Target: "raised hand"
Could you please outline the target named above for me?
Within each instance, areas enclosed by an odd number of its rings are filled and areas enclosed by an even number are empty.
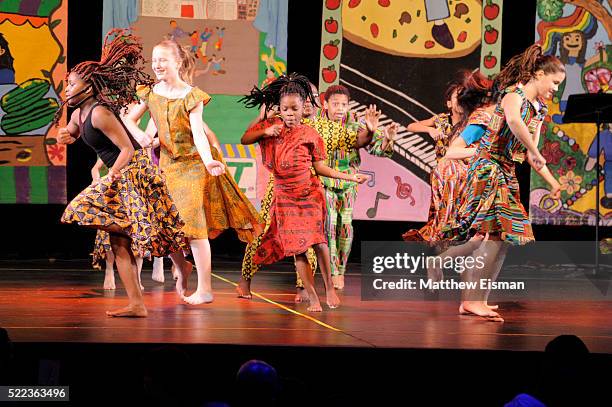
[[[399,126],[396,122],[393,122],[385,128],[385,135],[388,140],[394,140],[397,134],[397,133]]]
[[[377,130],[380,116],[381,112],[376,109],[376,105],[370,105],[365,112],[365,120],[366,126],[369,132],[373,132]]]

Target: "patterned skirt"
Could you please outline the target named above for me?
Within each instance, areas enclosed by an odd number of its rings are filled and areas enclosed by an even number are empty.
[[[95,237],[94,246],[92,253],[92,265],[94,269],[101,269],[104,261],[105,263],[107,253],[112,250],[109,233],[103,230],[98,230]]]
[[[534,240],[531,223],[520,199],[519,183],[515,173],[515,162],[500,162],[481,157],[474,161],[469,171],[467,182],[467,188],[459,212],[457,221],[442,228],[442,235],[447,238],[464,240],[477,233],[499,234],[502,240],[515,245],[523,245]]]
[[[261,238],[261,242],[253,261],[258,264],[271,264],[289,256],[304,253],[315,244],[327,242],[324,226],[326,213],[324,190],[314,175],[310,185],[299,189],[286,190],[275,185],[270,212],[270,225]]]
[[[427,224],[420,229],[414,229],[407,232],[402,236],[405,241],[416,241],[437,242],[443,240],[442,231],[446,226],[454,224],[457,220],[459,209],[462,203],[468,178],[467,174],[468,166],[466,162],[462,160],[457,160],[441,159],[431,175],[432,201],[428,220]]]
[[[101,228],[115,224],[122,228],[132,241],[132,250],[137,256],[150,258],[152,256],[161,257],[180,250],[188,249],[182,229],[184,224],[172,200],[158,167],[153,165],[147,153],[143,150],[136,150],[130,163],[121,171],[122,177],[113,183],[107,176],[86,188],[68,204],[60,220],[64,223],[76,223],[81,225]],[[94,262],[99,265],[100,251],[98,255],[94,254]]]
[[[162,154],[160,162],[171,195],[185,223],[184,232],[188,238],[197,239],[215,238],[223,231],[230,228],[235,229],[240,239],[246,242],[252,241],[263,229],[263,224],[256,210],[250,202],[241,191],[227,168],[223,175],[216,177],[210,175],[199,157],[195,158],[183,158],[176,160],[169,158],[166,154]],[[221,155],[212,147],[213,158],[221,161]]]

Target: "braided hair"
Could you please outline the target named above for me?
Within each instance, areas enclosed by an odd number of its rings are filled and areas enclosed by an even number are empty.
[[[137,102],[136,86],[141,84],[151,86],[154,82],[148,74],[144,72],[141,65],[145,62],[142,53],[142,46],[137,39],[129,30],[121,29],[112,29],[105,37],[100,61],[85,61],[78,64],[69,71],[67,76],[71,73],[77,73],[82,80],[90,84],[93,90],[93,95],[99,104],[106,107],[117,115],[132,102]],[[56,113],[54,124],[58,121],[66,101],[62,101],[60,108]]]
[[[282,97],[288,95],[298,95],[303,101],[310,100],[314,105],[318,105],[312,91],[311,82],[303,75],[295,73],[281,76],[266,86],[262,89],[255,87],[251,90],[250,94],[243,97],[238,101],[244,103],[246,107],[251,108],[265,106],[266,114],[274,106],[278,106]]]

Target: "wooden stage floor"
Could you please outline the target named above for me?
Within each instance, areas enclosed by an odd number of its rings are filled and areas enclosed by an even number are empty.
[[[102,290],[103,273],[89,270],[85,264],[37,267],[34,263],[16,266],[5,263],[0,267],[0,326],[7,329],[12,340],[18,343],[76,342],[81,343],[155,343],[308,346],[320,347],[473,349],[490,350],[542,351],[549,341],[560,334],[574,334],[582,338],[591,352],[612,354],[612,302],[531,301],[500,303],[505,324],[487,322],[477,317],[457,315],[457,303],[440,301],[362,302],[360,296],[360,275],[347,275],[347,288],[341,293],[342,307],[333,311],[324,306],[324,313],[307,313],[305,304],[293,304],[293,274],[288,271],[263,271],[255,277],[252,288],[256,294],[252,300],[236,299],[233,283],[240,277],[237,265],[217,266],[213,283],[215,300],[212,304],[196,306],[183,305],[177,298],[168,271],[164,286],[150,280],[150,268],[144,270],[145,300],[150,315],[145,319],[106,318],[104,311],[125,305],[126,299],[117,277],[118,288],[115,292]],[[196,283],[195,272],[190,281],[191,287]]]

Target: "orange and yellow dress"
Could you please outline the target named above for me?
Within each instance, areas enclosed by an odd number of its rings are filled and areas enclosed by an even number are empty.
[[[227,169],[223,175],[216,177],[209,174],[198,152],[192,135],[189,117],[190,112],[202,101],[205,106],[211,99],[208,94],[196,87],[192,87],[184,97],[172,99],[156,94],[149,86],[139,86],[137,94],[146,103],[157,128],[160,142],[160,160],[159,165],[164,175],[171,195],[185,223],[183,230],[187,238],[198,239],[215,238],[224,230],[230,228],[235,229],[241,241],[251,242],[263,229],[260,218],[255,208],[244,195]],[[219,152],[211,147],[213,159],[222,160]]]

